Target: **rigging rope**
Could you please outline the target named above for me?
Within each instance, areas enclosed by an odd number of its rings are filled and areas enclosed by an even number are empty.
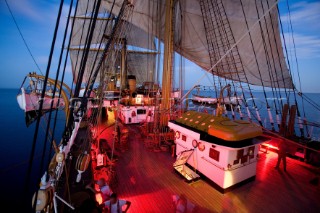
[[[101,86],[100,86],[98,91],[99,103],[98,110],[96,118],[100,118],[102,111],[103,98],[104,98],[103,94],[101,94],[105,88],[104,88]],[[117,36],[116,33],[113,33],[111,37],[112,43],[119,43],[121,39],[121,35],[123,34],[124,28],[116,24],[114,25],[114,29],[116,28],[120,28],[120,32]],[[93,125],[94,126],[99,127],[100,119],[98,120],[93,117],[92,117],[91,121]],[[115,138],[113,138],[112,149],[110,160],[112,161],[114,156],[115,140]],[[120,11],[118,16],[117,19],[117,20],[127,16],[126,12]],[[104,85],[103,84],[104,76],[104,71],[101,76],[100,74],[100,85]],[[115,131],[117,130],[118,122],[117,118],[115,116]],[[120,96],[118,101],[120,102],[122,88],[122,84],[120,84]],[[123,2],[123,9],[124,9],[126,5],[126,1],[124,4]],[[120,105],[118,105],[118,108],[117,110],[119,113],[120,109]],[[119,40],[116,41],[113,39],[114,37]],[[111,64],[112,64],[116,61],[111,61],[110,65]],[[112,169],[112,165],[110,165],[110,169]],[[97,134],[101,134],[101,131],[100,133]],[[107,42],[110,43],[110,41]],[[99,69],[94,70],[95,71]],[[95,121],[92,120],[96,119],[95,120]],[[88,134],[90,134],[89,131]]]
[[[304,100],[305,98],[307,102],[319,111],[320,111],[320,105],[312,100],[312,99],[307,96],[303,93],[298,93],[298,95],[304,98]]]
[[[267,37],[270,51],[271,51],[271,58],[272,60],[266,60],[268,61],[269,71],[269,75],[271,82],[276,83],[278,84],[277,86],[279,87],[279,82],[278,81],[275,77],[272,71],[272,67],[273,67],[275,74],[276,75],[277,75],[277,71],[275,62],[274,55],[272,49],[270,34],[269,29],[267,25],[267,21],[265,17],[264,16],[265,28],[267,33]],[[280,127],[280,119],[277,104],[275,97],[273,100],[276,116],[276,121],[279,129]],[[275,96],[277,99],[279,107],[282,106],[279,102],[280,101],[278,95],[279,94],[275,92],[276,85],[274,88],[272,85],[272,93],[274,98]],[[272,29],[273,29],[273,25],[271,15],[269,12],[269,21],[270,19]],[[265,11],[264,5],[263,1],[260,1],[263,12]],[[271,68],[271,61],[273,65]],[[268,54],[268,58],[270,59],[269,56]]]
[[[292,80],[292,82],[293,92],[295,104],[297,108],[297,111],[298,119],[301,120],[300,110],[299,109],[296,96],[296,89],[294,84]],[[288,56],[288,52],[286,44],[286,40],[284,35],[282,22],[280,18],[279,20],[279,24],[280,22],[282,36],[285,50],[286,54]],[[304,130],[303,126],[299,125],[300,132],[302,139],[304,136]],[[287,57],[287,61],[289,69],[290,76],[292,77],[291,67],[290,62],[288,58],[288,57]],[[279,14],[279,9],[277,6],[277,8]],[[289,104],[289,101],[288,102]]]
[[[70,20],[70,16],[72,9],[73,4],[73,0],[71,0],[70,3],[69,10],[67,18],[67,20],[62,43],[61,48],[58,65],[58,68],[56,72],[56,77],[52,99],[54,96],[56,91],[57,81],[59,77],[59,74],[63,55],[65,43],[67,35]],[[66,54],[65,61],[62,73],[61,81],[60,82],[60,88],[59,92],[57,105],[55,110],[54,121],[52,132],[51,141],[51,145],[49,151],[49,155],[51,155],[52,149],[52,145],[54,142],[54,137],[58,113],[58,108],[60,101],[62,90],[62,86],[64,81],[65,71],[68,54],[69,49],[67,47],[67,52]],[[47,130],[50,126],[52,112],[50,109],[48,121],[49,119],[49,121],[47,125]],[[46,169],[47,167],[47,175],[49,175],[49,167],[51,159],[49,157],[47,164]],[[51,110],[53,106],[53,100],[51,103]],[[69,34],[72,34],[73,27],[72,29],[71,27],[71,33]],[[76,8],[76,10],[78,5],[77,3]],[[70,44],[69,42],[68,47]],[[67,116],[67,115],[68,114],[64,115]],[[70,38],[69,41],[70,43]]]
[[[83,35],[85,30],[84,31],[86,20],[87,19],[85,19],[83,24],[82,27],[80,39],[79,44],[79,49],[77,51],[77,55],[75,64],[74,68],[74,72],[78,72],[77,77],[77,79],[73,79],[72,84],[72,88],[75,82],[77,86],[77,84],[79,80],[79,75],[80,67],[78,69],[79,56],[80,52],[80,47]],[[86,17],[88,11],[89,1],[87,1],[86,9],[85,13],[85,17]],[[75,23],[76,16],[77,14],[77,10],[75,10],[74,15],[75,13],[73,21]],[[82,54],[80,64],[79,66],[82,66],[81,65],[84,55],[82,52]],[[91,16],[89,25],[88,27],[88,31],[90,28],[92,17]],[[71,33],[70,37],[74,36]],[[72,31],[74,27],[73,25],[72,29]],[[93,16],[93,13],[90,15]],[[86,45],[86,44],[87,43],[83,44]],[[75,96],[76,97],[79,95]],[[67,126],[69,125],[68,123]],[[71,116],[70,114],[69,116]],[[88,34],[87,35],[88,37]],[[71,40],[70,41],[71,43]]]
[[[248,34],[250,39],[251,46],[255,57],[255,61],[257,66],[258,71],[262,86],[265,99],[267,105],[267,109],[270,108],[268,102],[267,98],[263,81],[259,64],[257,58],[256,51],[255,51],[252,39],[251,33],[249,30]],[[249,29],[248,20],[244,10],[244,6],[243,5],[242,0],[240,0],[240,2],[242,10],[244,16],[247,29],[248,31]],[[259,111],[258,111],[256,107],[256,111],[258,119],[258,120],[261,126],[263,126],[262,123]],[[260,26],[261,20],[264,16],[260,18],[258,14],[258,23]]]
[[[271,66],[269,60],[270,60],[268,51],[266,45],[266,41],[263,30],[262,26],[262,22],[259,22],[259,27],[261,35],[263,46],[264,50],[266,54],[266,60],[268,68],[268,72],[271,84],[272,92],[273,90],[273,80],[272,82],[270,71],[271,73]],[[267,111],[269,116],[269,118],[271,125],[272,131],[274,131],[275,130],[274,125],[273,119],[270,106],[268,102],[268,100],[264,86],[262,77],[261,76],[260,70],[258,68],[263,88],[264,95],[266,100],[267,107]],[[258,9],[257,0],[255,0],[255,5],[258,18],[260,18],[259,10]],[[268,29],[267,25],[265,28]],[[266,22],[265,16],[264,19]],[[250,38],[251,40],[251,37]],[[252,43],[252,40],[251,41]]]
[[[212,69],[220,62],[232,51],[234,47],[237,47],[238,43],[240,43],[250,32],[261,20],[262,18],[268,14],[271,10],[272,9],[277,5],[278,1],[275,1],[273,5],[254,23],[250,28],[248,27],[247,31],[239,38],[237,42],[235,42],[225,54],[217,61],[215,65],[211,67],[208,71],[214,70]],[[251,91],[250,86],[248,83],[247,85],[249,88],[250,94],[254,105],[256,109],[256,111],[260,125],[262,125],[261,119],[258,111],[257,110],[253,96],[252,92]],[[250,120],[251,120],[249,108],[247,107],[246,106],[248,114]],[[244,75],[246,79],[246,82],[248,82],[247,76],[246,75],[244,71]]]
[[[43,75],[41,70],[34,57],[24,37],[17,23],[15,18],[7,1],[8,0],[5,0],[5,2],[7,6],[13,20],[16,26],[23,41],[30,55],[36,66],[41,74],[42,75]]]
[[[282,96],[280,88],[278,73],[276,71],[277,70],[275,66],[275,73],[276,80],[278,87],[277,93],[279,108],[280,114],[282,114],[283,105]],[[269,18],[271,21],[272,32],[271,35],[273,35],[274,45],[275,46],[277,46],[276,33],[275,25],[276,26],[278,26],[278,22],[274,23],[273,18],[272,20],[271,15],[269,12]],[[284,70],[283,66],[280,59],[280,54],[278,48],[276,48],[277,58],[279,59],[278,63],[279,61],[280,70]],[[287,98],[287,93],[284,80],[283,74],[281,71],[281,74],[284,86],[284,91]],[[278,127],[280,130],[280,125],[281,121],[279,115],[277,118]],[[266,1],[267,5],[267,8],[270,8],[269,3],[269,1]],[[288,102],[288,99],[287,100]]]
[[[44,162],[45,159],[44,159],[47,147],[46,146],[48,139],[48,134],[50,130],[51,119],[53,110],[52,112],[54,102],[53,99],[55,96],[56,91],[58,82],[61,64],[64,48],[67,32],[69,23],[69,19],[72,7],[70,7],[68,16],[67,23],[64,34],[63,38],[62,47],[61,47],[59,59],[58,64],[58,68],[56,72],[55,82],[54,85],[52,97],[51,101],[49,114],[47,124],[44,140],[43,154],[41,159],[40,164],[39,174],[41,174],[42,171],[45,163]],[[52,146],[54,142],[54,133],[56,125],[56,120],[55,118],[54,122],[51,140],[50,139],[49,154],[50,156],[52,151]],[[49,157],[46,169],[48,169],[51,160]],[[61,95],[62,88],[61,88],[59,92]],[[73,0],[71,0],[71,5],[73,4]],[[49,175],[47,172],[47,177],[49,177]],[[57,114],[57,109],[56,111],[56,116]],[[58,101],[59,103],[59,98]]]
[[[43,89],[42,92],[40,101],[39,110],[41,113],[43,106],[43,100],[45,95],[47,83],[51,65],[56,38],[58,31],[59,23],[62,11],[62,8],[64,0],[61,0],[59,8],[58,16],[56,22],[55,31],[54,29],[54,34],[51,46],[49,58],[47,67],[46,72]],[[39,125],[41,119],[40,115],[37,119],[33,141],[30,157],[25,184],[24,190],[25,196],[27,196],[29,187],[29,183],[31,175],[31,171],[34,157],[35,149],[37,141]],[[36,203],[37,199],[35,199],[33,205],[33,211],[34,211],[36,207]],[[36,196],[34,197],[37,197],[38,190],[37,192],[36,190]]]
[[[101,120],[97,121],[97,118],[100,118],[101,115],[102,105],[103,94],[101,94],[101,88],[96,95],[98,98],[99,96],[99,101],[98,112],[95,112],[95,115],[91,115],[88,122],[94,126],[97,126],[98,128],[98,123]],[[91,134],[91,132],[90,128],[87,128],[87,135],[88,135],[87,139],[91,140],[92,139]],[[114,0],[112,8],[109,14],[111,15],[113,10],[113,7],[115,3],[115,1]],[[99,49],[100,49],[103,39],[103,37],[102,37],[100,42]],[[94,66],[90,65],[92,66],[91,73],[94,70]],[[84,95],[85,97],[87,93],[85,90]],[[87,86],[89,83],[89,79],[90,81],[89,77],[88,79]],[[108,19],[109,21],[110,19],[110,15]],[[109,22],[106,25],[107,28]],[[88,85],[86,88],[86,90],[87,90]],[[90,72],[90,76],[92,75]],[[97,132],[99,131],[98,129]],[[89,142],[88,145],[89,147]],[[103,80],[102,78],[101,80]],[[89,93],[88,95],[90,95]],[[89,73],[88,74],[89,76]]]
[[[104,98],[103,94],[101,94],[104,88],[100,87],[100,88],[97,94],[97,97],[99,97],[99,104],[98,109],[95,115],[90,117],[89,122],[94,126],[99,126],[100,120],[97,119],[101,117],[100,116],[102,112],[102,103],[103,103],[102,99]],[[86,95],[87,97],[90,93],[85,92],[84,95],[85,98],[87,98]],[[87,132],[87,134],[90,135],[90,129],[88,127]],[[100,78],[101,76],[100,80],[103,81],[103,77],[101,74]],[[113,155],[113,151],[112,154],[111,159],[112,161]],[[92,139],[90,138],[92,137],[88,136],[89,140]],[[88,83],[87,81],[87,89],[88,87],[89,81]],[[103,85],[103,82],[101,82],[101,85]],[[110,15],[112,12],[111,10],[111,12]],[[95,67],[94,65],[93,68]],[[90,74],[92,75],[91,72]],[[82,148],[84,148],[83,146]],[[92,64],[91,65],[92,67]],[[92,82],[92,79],[91,80]],[[88,144],[89,146],[89,143]]]
[[[200,3],[203,19],[206,35],[206,37],[209,48],[210,63],[211,65],[220,58],[222,57],[223,52],[227,51],[231,46],[230,42],[234,43],[234,39],[226,13],[222,1],[206,1],[202,0]],[[232,51],[226,56],[225,61],[221,61],[221,63],[217,65],[217,78],[220,85],[220,92],[222,89],[221,80],[223,76],[224,85],[228,85],[230,81],[234,89],[237,104],[239,105],[238,97],[231,72],[235,70],[238,76],[238,71],[234,55],[239,56],[237,49],[236,47],[235,50]],[[220,100],[220,97],[218,96],[215,79],[214,72],[212,72],[214,83],[216,98],[226,107],[225,99]],[[231,95],[232,94],[228,93],[229,104],[231,109],[232,117],[235,120],[235,116],[231,99]],[[225,76],[229,74],[231,80],[228,81]],[[225,110],[225,114],[227,115],[227,110]],[[239,117],[242,117],[241,112]]]
[[[217,65],[219,63],[232,51],[232,49],[236,47],[247,35],[259,22],[265,16],[277,5],[278,1],[279,0],[276,0],[272,6],[264,13],[262,17],[253,24],[238,40],[238,41],[235,42],[222,57],[208,70],[207,71],[207,72],[211,72]],[[205,77],[205,72],[196,82],[193,86],[192,89]],[[182,98],[182,100],[186,97],[185,94]],[[189,94],[189,91],[186,93]],[[249,84],[248,85],[249,87]]]
[[[92,75],[94,71],[97,60],[98,55],[101,53],[99,53],[101,46],[102,48],[103,40],[105,39],[103,35],[102,35],[100,40],[98,50],[95,57],[93,65],[90,67],[92,67],[90,72],[89,75],[88,81],[86,85],[85,92],[84,90],[84,94],[85,96],[88,92],[88,90],[89,90],[89,94],[86,96],[90,97],[90,93],[92,89],[92,87],[90,91],[89,88],[88,87],[90,82],[91,82]],[[99,36],[101,32],[103,34],[105,32],[106,32],[109,25],[109,21],[111,20],[112,12],[114,7],[115,1],[114,1],[111,7],[111,9],[108,16],[107,21],[104,28],[105,29],[101,28],[99,34]],[[103,29],[104,30],[102,32],[101,29]],[[103,56],[104,55],[100,56],[103,57]],[[112,25],[112,22],[111,23]]]
[[[289,18],[290,27],[291,31],[291,35],[294,49],[295,62],[297,67],[297,72],[299,84],[300,91],[298,91],[302,93],[302,87],[300,75],[299,68],[299,64],[297,58],[297,54],[295,42],[293,35],[293,27],[291,19],[291,14],[288,0],[286,1],[288,10]],[[301,95],[302,101],[302,107],[304,119],[305,117],[306,119],[306,115],[304,101],[303,97]],[[306,129],[307,133],[309,132],[308,129],[308,125],[306,125]]]
[[[121,7],[119,14],[115,22],[115,24],[110,37],[112,37],[111,38],[106,45],[105,50],[104,48],[103,54],[97,66],[94,71],[92,80],[91,81],[89,86],[87,87],[89,92],[92,91],[93,85],[97,76],[103,61],[104,61],[107,55],[106,54],[109,50],[111,46],[111,42],[113,41],[114,42],[113,36],[115,36],[116,35],[119,22],[123,22],[123,20],[120,20],[120,18],[123,14],[124,10],[125,7]],[[127,4],[127,1],[125,0],[122,5]],[[97,0],[99,1],[101,0]]]
[[[85,48],[82,57],[80,65],[80,68],[78,73],[78,77],[74,93],[76,98],[77,96],[78,98],[81,87],[81,84],[83,79],[84,71],[85,73],[85,68],[87,61],[91,43],[93,36],[96,23],[99,12],[100,7],[101,3],[101,0],[95,0],[94,4],[95,6],[94,12],[91,15],[89,26],[89,34],[87,34],[85,45]],[[85,98],[85,93],[84,96]]]
[[[226,52],[231,45],[231,42],[234,43],[234,38],[230,25],[230,23],[223,4],[221,0],[217,4],[216,9],[218,13],[216,17],[217,18],[218,18],[220,22],[221,23],[217,25],[223,30],[218,30],[218,32],[222,38],[220,42],[225,43],[223,47]],[[238,62],[237,62],[235,57],[240,55],[237,48],[235,48],[235,51],[231,52],[229,57],[226,57],[226,66],[221,62],[221,66],[225,68],[222,70],[227,70],[227,74],[230,75],[230,79],[232,86],[234,90],[234,96],[236,97],[236,101],[239,108],[240,106],[237,91],[234,82],[232,71],[236,71],[237,76],[241,86],[241,83],[239,73],[239,71],[243,71],[243,67],[241,58],[239,57]],[[233,104],[231,100],[231,94],[228,94],[233,119],[235,119],[235,116],[233,108]],[[241,65],[242,70],[238,69],[237,63]],[[226,77],[224,77],[227,86],[229,84],[227,81]],[[220,57],[222,56],[220,51],[218,51]],[[240,119],[242,119],[242,113],[240,113]],[[245,96],[244,95],[244,100],[246,100]],[[224,22],[226,19],[227,23]],[[225,17],[225,19],[222,18]],[[219,44],[218,47],[219,49]]]

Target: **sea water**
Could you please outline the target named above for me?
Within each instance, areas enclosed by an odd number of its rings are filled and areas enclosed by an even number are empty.
[[[1,143],[0,156],[0,178],[1,200],[1,211],[5,209],[10,209],[10,212],[16,212],[19,210],[22,212],[28,212],[31,210],[32,196],[39,178],[43,174],[44,169],[40,170],[41,157],[42,155],[45,142],[44,138],[46,125],[44,119],[41,120],[41,124],[39,128],[39,134],[35,148],[35,152],[33,161],[33,165],[31,169],[30,182],[26,184],[26,175],[29,163],[35,129],[35,123],[27,127],[25,123],[25,118],[24,111],[19,106],[16,99],[17,93],[20,91],[17,89],[0,89],[0,95],[1,99],[0,104],[0,127],[1,135],[0,139]],[[61,137],[65,121],[65,118],[61,115],[64,113],[58,113],[57,126],[55,135],[58,142]],[[49,156],[49,142],[47,143],[45,155]],[[28,185],[29,190],[28,190],[27,194],[23,193],[26,185]],[[47,156],[43,161],[45,166],[49,159]]]
[[[320,141],[320,130],[319,126],[320,122],[320,111],[310,104],[305,98],[303,99],[298,95],[294,96],[292,92],[291,93],[287,92],[288,93],[283,92],[273,95],[273,93],[269,91],[264,94],[263,92],[253,92],[253,99],[250,94],[251,93],[246,92],[243,94],[237,94],[238,98],[242,100],[241,109],[242,115],[244,119],[248,119],[248,111],[244,103],[246,99],[246,101],[250,114],[252,121],[258,123],[258,116],[255,109],[258,108],[261,124],[268,129],[271,129],[271,121],[273,121],[276,132],[278,128],[276,116],[277,112],[281,120],[281,116],[282,108],[278,106],[280,106],[287,103],[291,106],[297,104],[302,124],[305,117],[308,122],[319,124],[314,126],[310,125],[299,125],[298,117],[296,114],[295,125],[295,134],[301,137],[301,132],[299,126],[303,126],[304,137],[308,137],[316,141]],[[215,114],[215,108],[202,104],[193,104],[192,99],[192,94],[198,94],[198,92],[196,91],[190,93],[188,97],[188,109],[203,112],[207,112],[211,114]],[[320,106],[320,93],[307,93],[303,95],[305,95],[315,103]],[[200,90],[199,95],[207,97],[216,97],[216,93],[214,91],[206,89],[208,90]],[[240,119],[239,109],[234,108],[234,114],[236,119]],[[232,116],[232,112],[227,110],[227,116],[231,118]],[[269,106],[271,113],[271,120],[267,108]],[[217,94],[219,95],[219,91]]]

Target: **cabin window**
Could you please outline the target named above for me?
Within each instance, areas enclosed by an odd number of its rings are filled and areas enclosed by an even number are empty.
[[[246,163],[248,159],[248,158],[247,154],[245,157],[244,155],[241,159],[241,164]]]
[[[248,150],[248,154],[250,159],[254,158],[254,147],[249,147]]]
[[[143,100],[143,95],[139,94],[138,94],[136,98],[136,104],[142,104]]]
[[[141,114],[146,114],[146,110],[144,109],[137,109],[137,113],[138,115]]]
[[[239,159],[243,157],[244,153],[244,149],[240,149],[242,150],[238,150],[237,155],[237,159]]]
[[[234,159],[233,165],[239,164],[239,159],[235,160]]]
[[[182,135],[182,140],[185,141],[186,141],[186,136],[184,135]]]
[[[212,148],[210,148],[209,153],[209,157],[219,162],[219,160],[220,152]]]
[[[234,162],[234,164],[238,164],[240,162],[242,164],[247,162],[248,161],[248,157],[249,153],[246,155],[244,155],[244,149],[240,149],[242,150],[238,150],[237,154],[237,158]]]

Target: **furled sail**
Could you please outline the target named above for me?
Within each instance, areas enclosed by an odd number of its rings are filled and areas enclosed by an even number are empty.
[[[289,88],[293,86],[290,74],[288,70],[282,48],[278,22],[278,14],[276,6],[268,12],[269,8],[275,4],[275,0],[262,1],[242,0],[226,0],[220,1],[216,0],[209,3],[217,2],[213,9],[220,7],[220,13],[224,13],[226,20],[225,22],[219,22],[220,17],[212,21],[219,25],[228,23],[229,27],[232,32],[233,40],[228,43],[224,48],[217,47],[215,61],[218,61],[226,52],[227,47],[231,47],[237,43],[236,52],[231,54],[238,55],[241,65],[222,71],[213,70],[214,74],[225,78],[244,82],[255,85],[263,85],[268,87]],[[204,69],[209,70],[215,64],[214,60],[210,60],[209,49],[209,44],[206,33],[208,33],[204,23],[206,13],[202,13],[200,4],[201,0],[197,1],[193,0],[186,0],[182,1],[177,1],[177,5],[175,11],[175,51],[198,65]],[[159,29],[161,29],[160,38],[163,41],[164,19],[163,15],[165,0],[154,1],[142,0],[136,0],[134,3],[134,9],[132,17],[129,22],[146,32],[151,33],[156,37],[159,33]],[[123,0],[116,0],[112,13],[117,14],[122,4]],[[109,12],[114,0],[107,0],[102,2],[102,6]],[[213,39],[222,40],[221,35],[214,35]],[[260,19],[261,28],[257,23],[251,30],[251,27]],[[220,63],[226,63],[223,59]],[[250,34],[247,33],[249,27]],[[243,39],[240,38],[247,34]]]

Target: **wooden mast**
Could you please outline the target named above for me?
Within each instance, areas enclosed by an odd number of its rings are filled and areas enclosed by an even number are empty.
[[[126,39],[122,39],[121,45],[122,43],[121,60],[120,76],[121,84],[121,88],[122,90],[127,88],[127,75],[126,52],[127,48]]]
[[[160,126],[167,126],[169,118],[168,117],[169,110],[171,106],[170,102],[172,101],[170,99],[172,87],[173,59],[173,18],[174,4],[174,0],[166,0],[165,6],[166,8],[165,21],[164,44],[164,60],[163,64],[162,87],[162,97],[160,111]]]

